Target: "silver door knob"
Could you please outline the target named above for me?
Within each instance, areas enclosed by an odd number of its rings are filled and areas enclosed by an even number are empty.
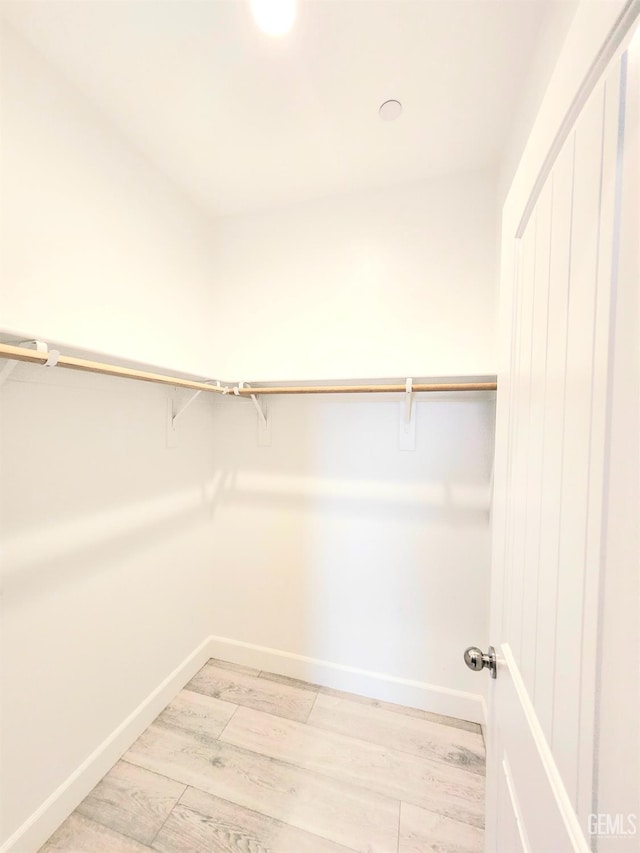
[[[464,653],[464,659],[467,666],[474,671],[479,671],[486,667],[489,669],[491,677],[495,679],[497,674],[496,657],[494,647],[489,646],[488,653],[483,653],[478,647],[468,647]]]

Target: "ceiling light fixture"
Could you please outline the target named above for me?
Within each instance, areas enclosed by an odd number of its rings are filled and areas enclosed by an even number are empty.
[[[387,100],[380,106],[379,111],[380,118],[385,121],[392,121],[396,119],[401,115],[402,109],[401,103],[397,100]]]
[[[271,36],[282,36],[289,32],[292,28],[296,12],[296,0],[250,0],[252,13],[257,24],[264,33]]]

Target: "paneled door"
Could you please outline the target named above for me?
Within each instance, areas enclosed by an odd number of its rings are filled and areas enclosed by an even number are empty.
[[[630,158],[638,158],[636,104],[640,96],[633,74],[637,37],[626,52],[616,54],[578,112],[554,159],[530,199],[517,234],[504,238],[515,240],[512,286],[508,294],[509,338],[505,367],[499,378],[494,508],[491,640],[495,646],[497,677],[489,683],[487,850],[497,853],[559,853],[594,849],[594,792],[596,788],[600,637],[608,520],[619,502],[635,498],[626,487],[611,485],[611,461],[616,452],[612,430],[613,392],[621,362],[615,358],[623,306],[634,305],[637,276],[621,265],[622,242],[638,235],[637,208],[622,197],[639,192],[628,181]],[[627,462],[637,466],[637,445]],[[637,409],[629,409],[629,418],[637,418]]]

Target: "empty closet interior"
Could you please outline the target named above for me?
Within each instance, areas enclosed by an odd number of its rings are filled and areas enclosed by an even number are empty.
[[[490,645],[491,525],[496,407],[501,359],[498,325],[501,209],[579,2],[454,2],[298,2],[290,32],[262,30],[256,2],[3,0],[1,7],[2,116],[0,354],[2,585],[2,851],[36,851],[209,659],[313,685],[486,727],[488,681],[463,665],[464,648]]]

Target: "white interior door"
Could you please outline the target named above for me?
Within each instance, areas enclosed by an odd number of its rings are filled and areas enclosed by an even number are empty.
[[[613,392],[616,374],[616,318],[622,307],[634,304],[629,291],[639,286],[628,265],[620,272],[621,244],[638,237],[637,208],[622,201],[631,192],[637,201],[638,187],[629,186],[629,159],[638,158],[636,104],[640,96],[627,51],[612,62],[580,112],[530,210],[515,239],[513,285],[509,294],[510,344],[507,369],[499,376],[494,523],[491,639],[497,651],[497,678],[490,683],[488,736],[487,849],[501,853],[591,850],[597,763],[598,664],[608,515],[620,502],[634,498],[626,482],[613,494],[611,480]],[[628,832],[627,843],[611,849],[637,850],[640,836],[631,839],[631,823],[616,828]],[[636,544],[626,541],[630,560],[637,559]],[[637,468],[637,449],[627,460]]]

